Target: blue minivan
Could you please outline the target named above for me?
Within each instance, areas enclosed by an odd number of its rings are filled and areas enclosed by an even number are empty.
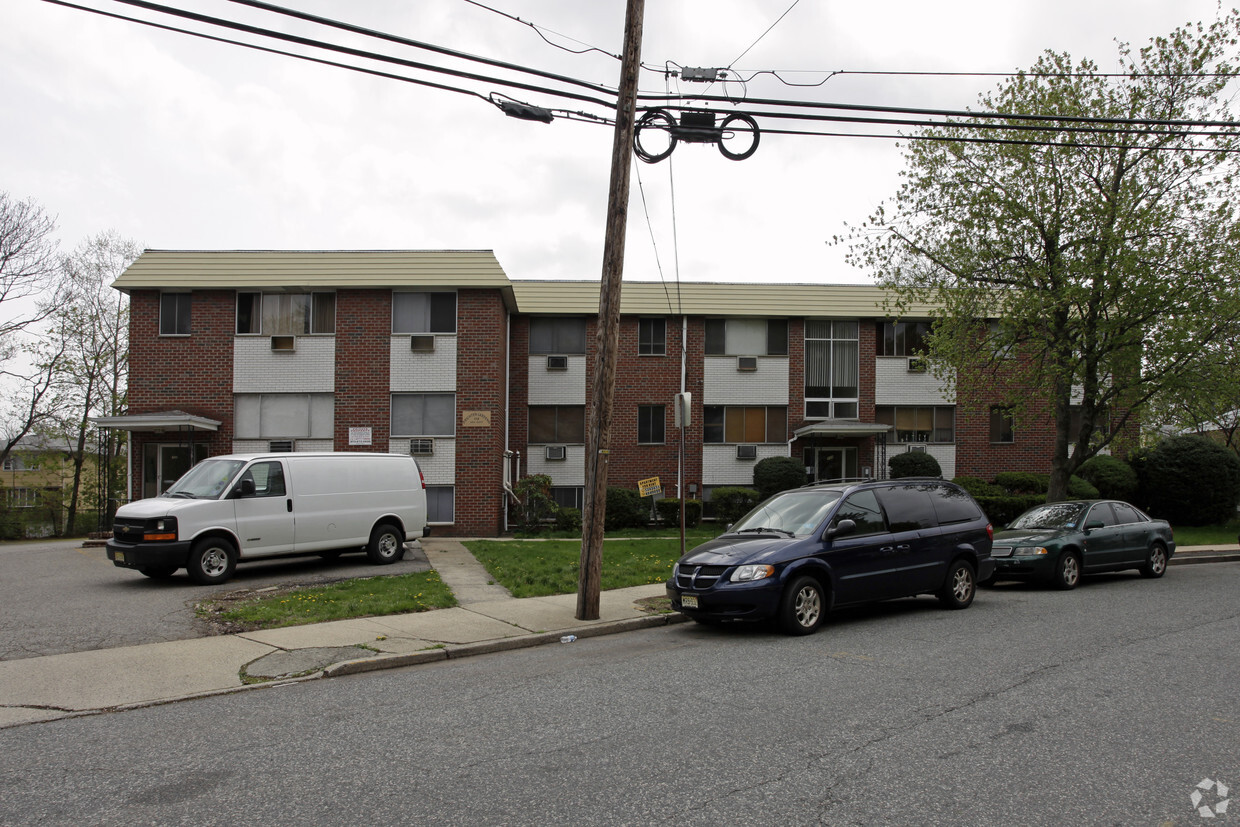
[[[831,608],[932,593],[948,608],[967,609],[975,596],[977,581],[989,579],[995,567],[991,555],[993,528],[977,502],[963,488],[941,479],[905,478],[817,484],[782,492],[764,501],[716,538],[691,550],[678,561],[666,588],[673,607],[699,623],[775,619],[782,630],[795,636],[813,633]]]

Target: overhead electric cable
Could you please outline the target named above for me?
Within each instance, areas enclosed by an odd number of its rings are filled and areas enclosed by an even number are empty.
[[[746,49],[735,59],[728,65],[729,69],[757,45],[776,26],[796,7],[801,0],[793,0],[793,3]]]
[[[488,6],[475,0],[463,0],[466,2],[511,20],[530,27],[549,45],[574,54],[583,54],[594,51],[617,60],[623,59],[620,55],[611,53],[570,36],[533,23],[511,14]],[[544,30],[586,47],[580,50],[574,50],[553,42],[543,34]]]

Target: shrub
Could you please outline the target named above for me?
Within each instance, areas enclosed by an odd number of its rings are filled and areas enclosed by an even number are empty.
[[[606,501],[604,523],[604,530],[612,530],[645,526],[648,522],[649,504],[636,490],[620,487],[608,487],[606,491]]]
[[[1045,502],[1045,496],[1041,494],[1025,494],[1023,495],[977,496],[976,499],[992,524],[996,529],[1008,525],[1017,517],[1028,509]]]
[[[1166,519],[1174,525],[1206,525],[1226,522],[1235,517],[1237,503],[1240,499],[1240,457],[1220,444],[1199,436],[1182,436],[1164,440],[1142,457],[1139,465],[1135,465],[1139,477],[1141,498],[1152,514]]]
[[[891,479],[910,477],[940,477],[942,473],[941,466],[935,457],[928,453],[922,452],[906,452],[893,455],[889,458],[888,463]]]
[[[520,504],[514,508],[514,521],[519,529],[525,531],[537,531],[542,527],[543,521],[554,518],[557,507],[549,492],[553,480],[547,475],[531,475],[517,481],[513,487]]]
[[[1004,492],[1002,488],[977,477],[967,476],[954,477],[952,481],[964,489],[969,493],[976,498],[986,496],[1003,496]]]
[[[807,482],[804,464],[792,457],[779,456],[764,458],[755,465],[753,474],[754,488],[758,490],[761,499],[765,499],[782,491],[802,486]]]
[[[1107,455],[1098,455],[1091,458],[1081,465],[1077,472],[1080,477],[1094,486],[1101,497],[1129,501],[1136,499],[1139,483],[1136,471],[1127,463],[1115,457]]]
[[[1100,496],[1099,490],[1089,482],[1078,476],[1072,475],[1069,479],[1067,490],[1068,499],[1094,499]]]
[[[715,515],[718,522],[725,525],[733,523],[753,508],[760,500],[759,492],[754,489],[739,487],[720,487],[713,489],[711,500],[715,510]]]
[[[662,499],[657,502],[656,507],[662,521],[667,526],[679,528],[680,522],[680,501],[676,499]],[[685,528],[694,528],[701,522],[702,504],[699,500],[685,500]]]
[[[581,532],[582,527],[582,514],[580,510],[573,508],[562,508],[557,509],[555,516],[555,527],[557,531]]]
[[[1000,472],[995,479],[995,484],[1011,495],[1037,494],[1046,494],[1049,487],[1049,475],[1043,475],[1030,472]]]

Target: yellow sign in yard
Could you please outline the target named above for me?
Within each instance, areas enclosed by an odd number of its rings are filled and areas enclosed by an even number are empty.
[[[639,492],[642,497],[661,496],[661,487],[659,477],[653,477],[638,481]]]

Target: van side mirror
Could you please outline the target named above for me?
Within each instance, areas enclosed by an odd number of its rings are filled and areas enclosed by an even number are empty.
[[[252,478],[247,477],[241,480],[233,490],[232,497],[236,498],[249,497],[253,497],[256,493],[256,485]]]
[[[840,536],[845,536],[855,531],[856,527],[855,521],[851,519],[843,519],[828,529],[825,535],[829,538]]]

